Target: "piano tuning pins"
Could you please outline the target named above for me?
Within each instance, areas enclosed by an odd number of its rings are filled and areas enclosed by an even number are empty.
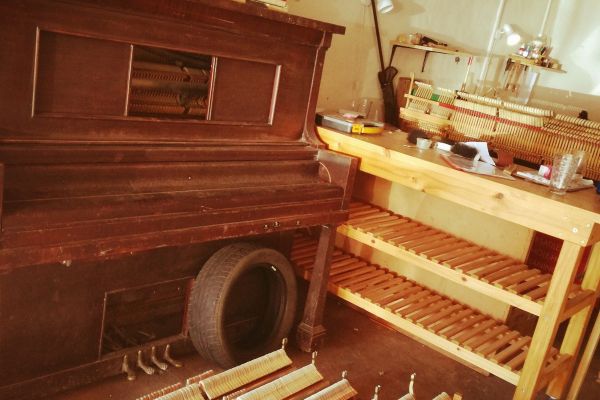
[[[381,385],[377,385],[375,388],[374,394],[372,398],[372,400],[378,400],[379,398],[379,394],[381,389]]]
[[[183,366],[184,365],[180,362],[173,359],[170,354],[170,344],[167,344],[165,348],[163,357],[166,362],[177,368],[179,368]]]
[[[137,360],[136,365],[141,369],[148,375],[153,375],[155,372],[154,368],[150,367],[151,366],[146,365],[143,359],[143,354],[141,350],[139,350],[137,354]]]
[[[136,379],[136,375],[134,370],[129,366],[128,356],[126,354],[123,358],[121,369],[122,372],[127,374],[127,380],[132,381]]]
[[[152,345],[151,352],[151,360],[153,364],[161,370],[164,371],[168,368],[168,364],[159,360],[156,355],[156,347]]]

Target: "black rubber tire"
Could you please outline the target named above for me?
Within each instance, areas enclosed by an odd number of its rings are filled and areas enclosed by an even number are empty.
[[[202,267],[192,287],[187,315],[188,319],[189,335],[194,346],[203,358],[214,361],[224,368],[228,368],[269,352],[279,347],[283,338],[287,336],[294,322],[297,299],[296,277],[293,268],[287,258],[276,250],[247,243],[236,243],[225,247],[213,254]],[[233,310],[237,307],[246,308],[254,306],[263,316],[257,318],[252,330],[238,341],[231,337],[235,329],[230,327]],[[241,291],[250,289],[253,283],[268,290],[257,290],[240,299]]]

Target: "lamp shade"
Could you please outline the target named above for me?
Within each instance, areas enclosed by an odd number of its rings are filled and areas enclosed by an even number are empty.
[[[394,6],[392,0],[377,0],[377,9],[380,13],[384,14],[389,12],[393,10]]]
[[[521,40],[521,35],[514,30],[511,24],[504,24],[501,33],[506,35],[506,41],[507,45],[512,46],[519,44]]]

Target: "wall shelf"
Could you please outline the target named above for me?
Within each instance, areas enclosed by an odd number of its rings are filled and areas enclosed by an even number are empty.
[[[333,254],[329,276],[328,290],[336,296],[373,315],[386,321],[400,331],[435,349],[440,350],[515,385],[520,380],[520,372],[528,354],[531,338],[511,329],[502,323],[467,306],[433,291],[389,270],[370,263],[340,249],[336,249]],[[297,236],[294,241],[291,257],[299,275],[306,279],[310,279],[316,254],[317,241],[304,236]],[[543,381],[549,381],[565,362],[569,360],[570,356],[560,354],[555,347],[549,351],[543,374]]]
[[[454,55],[456,62],[460,62],[460,57],[464,57],[471,58],[475,55],[468,53],[443,47],[435,47],[416,45],[393,41],[392,43],[392,49],[389,66],[392,63],[395,53],[397,47],[420,50],[425,52],[424,55],[421,72],[424,72],[425,65],[428,57],[429,53],[436,53],[450,55]]]
[[[555,68],[545,67],[534,62],[534,60],[512,54],[508,58],[509,62],[514,62],[512,63],[520,64],[532,67],[537,69],[559,73],[566,73],[566,71],[561,68]]]

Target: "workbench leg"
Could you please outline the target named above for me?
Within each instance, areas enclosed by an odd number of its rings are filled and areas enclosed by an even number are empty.
[[[560,321],[567,301],[567,297],[575,276],[584,248],[573,243],[565,241],[562,247],[538,321],[513,399],[518,400],[530,400],[534,398],[538,390],[538,386],[549,350],[553,344]]]
[[[576,400],[578,396],[585,377],[597,347],[600,336],[600,315],[597,315],[595,323],[590,335],[588,343],[585,348],[581,360],[567,396],[565,400]]]
[[[307,298],[305,305],[303,320],[298,326],[297,337],[297,343],[301,350],[308,352],[314,351],[321,343],[324,337],[326,331],[322,324],[324,308],[326,299],[331,261],[336,235],[336,227],[332,225],[322,225],[319,241],[317,248],[317,252],[310,281]]]
[[[571,374],[574,367],[585,332],[594,308],[594,303],[580,311],[571,318],[561,346],[560,353],[572,355],[572,359],[560,369],[560,371],[550,383],[547,392],[548,395],[556,399],[561,398],[565,391]],[[600,243],[596,243],[592,249],[587,265],[581,288],[595,293],[599,290],[600,274]]]

